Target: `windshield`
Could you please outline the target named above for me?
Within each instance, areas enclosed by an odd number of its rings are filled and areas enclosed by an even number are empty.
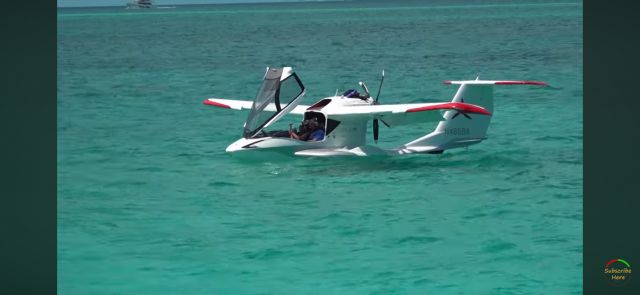
[[[291,73],[288,77],[281,81],[283,74],[283,68],[269,68],[252,106],[252,108],[245,123],[243,137],[248,138],[253,137],[266,127],[290,111],[292,108],[286,108],[303,96],[304,87],[295,73]]]

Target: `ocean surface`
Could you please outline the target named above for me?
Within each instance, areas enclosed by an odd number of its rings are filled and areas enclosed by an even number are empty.
[[[582,293],[583,43],[582,2],[498,1],[402,1],[389,1],[187,6],[149,11],[128,11],[122,8],[58,9],[57,92],[58,234],[58,290],[60,294],[578,294]],[[546,81],[554,87],[506,86],[496,88],[493,120],[484,143],[440,154],[379,158],[296,158],[240,160],[224,152],[225,147],[240,137],[247,113],[202,105],[206,97],[253,100],[267,66],[293,66],[308,89],[304,105],[356,86],[361,79],[376,89],[382,68],[386,73],[380,103],[403,103],[450,100],[457,88],[441,84],[444,79],[516,79]],[[379,147],[396,147],[433,130],[433,124],[390,129],[381,126]],[[295,123],[298,117],[285,118]]]

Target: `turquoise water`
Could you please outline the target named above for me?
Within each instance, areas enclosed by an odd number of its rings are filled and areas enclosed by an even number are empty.
[[[369,2],[194,6],[147,12],[132,12],[117,8],[58,10],[58,291],[63,294],[386,294],[569,294],[582,292],[582,2],[494,2],[487,6],[474,1],[436,2]],[[440,155],[415,155],[391,158],[326,159],[305,158],[265,159],[256,162],[240,161],[224,153],[225,147],[239,137],[246,114],[202,105],[204,97],[253,99],[266,66],[293,65],[307,87],[306,105],[364,80],[376,89],[381,68],[387,73],[381,103],[448,101],[457,88],[440,83],[448,79],[523,79],[547,81],[556,88],[506,86],[495,89],[495,110],[487,141],[466,149],[452,150]],[[392,148],[431,131],[431,125],[392,129],[382,128],[379,146]]]

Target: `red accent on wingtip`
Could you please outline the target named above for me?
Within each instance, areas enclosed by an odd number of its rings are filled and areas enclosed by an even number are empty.
[[[228,105],[224,104],[209,100],[210,99],[205,99],[203,102],[203,104],[208,105],[210,105],[225,108],[232,108]]]
[[[544,82],[534,81],[498,81],[494,84],[499,85],[531,85],[548,86],[548,84]]]
[[[451,81],[450,80],[447,80],[443,81],[443,85],[444,84],[450,85],[451,83]]]
[[[492,115],[487,110],[481,107],[475,105],[463,103],[455,102],[450,102],[452,103],[447,103],[435,105],[413,108],[406,110],[406,112],[416,112],[434,110],[444,110],[451,109],[463,111],[471,113],[474,113],[486,115]]]

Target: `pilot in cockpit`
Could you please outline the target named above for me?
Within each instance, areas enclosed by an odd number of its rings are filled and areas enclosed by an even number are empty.
[[[319,141],[323,140],[325,135],[324,129],[319,123],[316,117],[306,120],[304,120],[300,126],[298,131],[290,127],[289,134],[291,138],[304,141]]]

